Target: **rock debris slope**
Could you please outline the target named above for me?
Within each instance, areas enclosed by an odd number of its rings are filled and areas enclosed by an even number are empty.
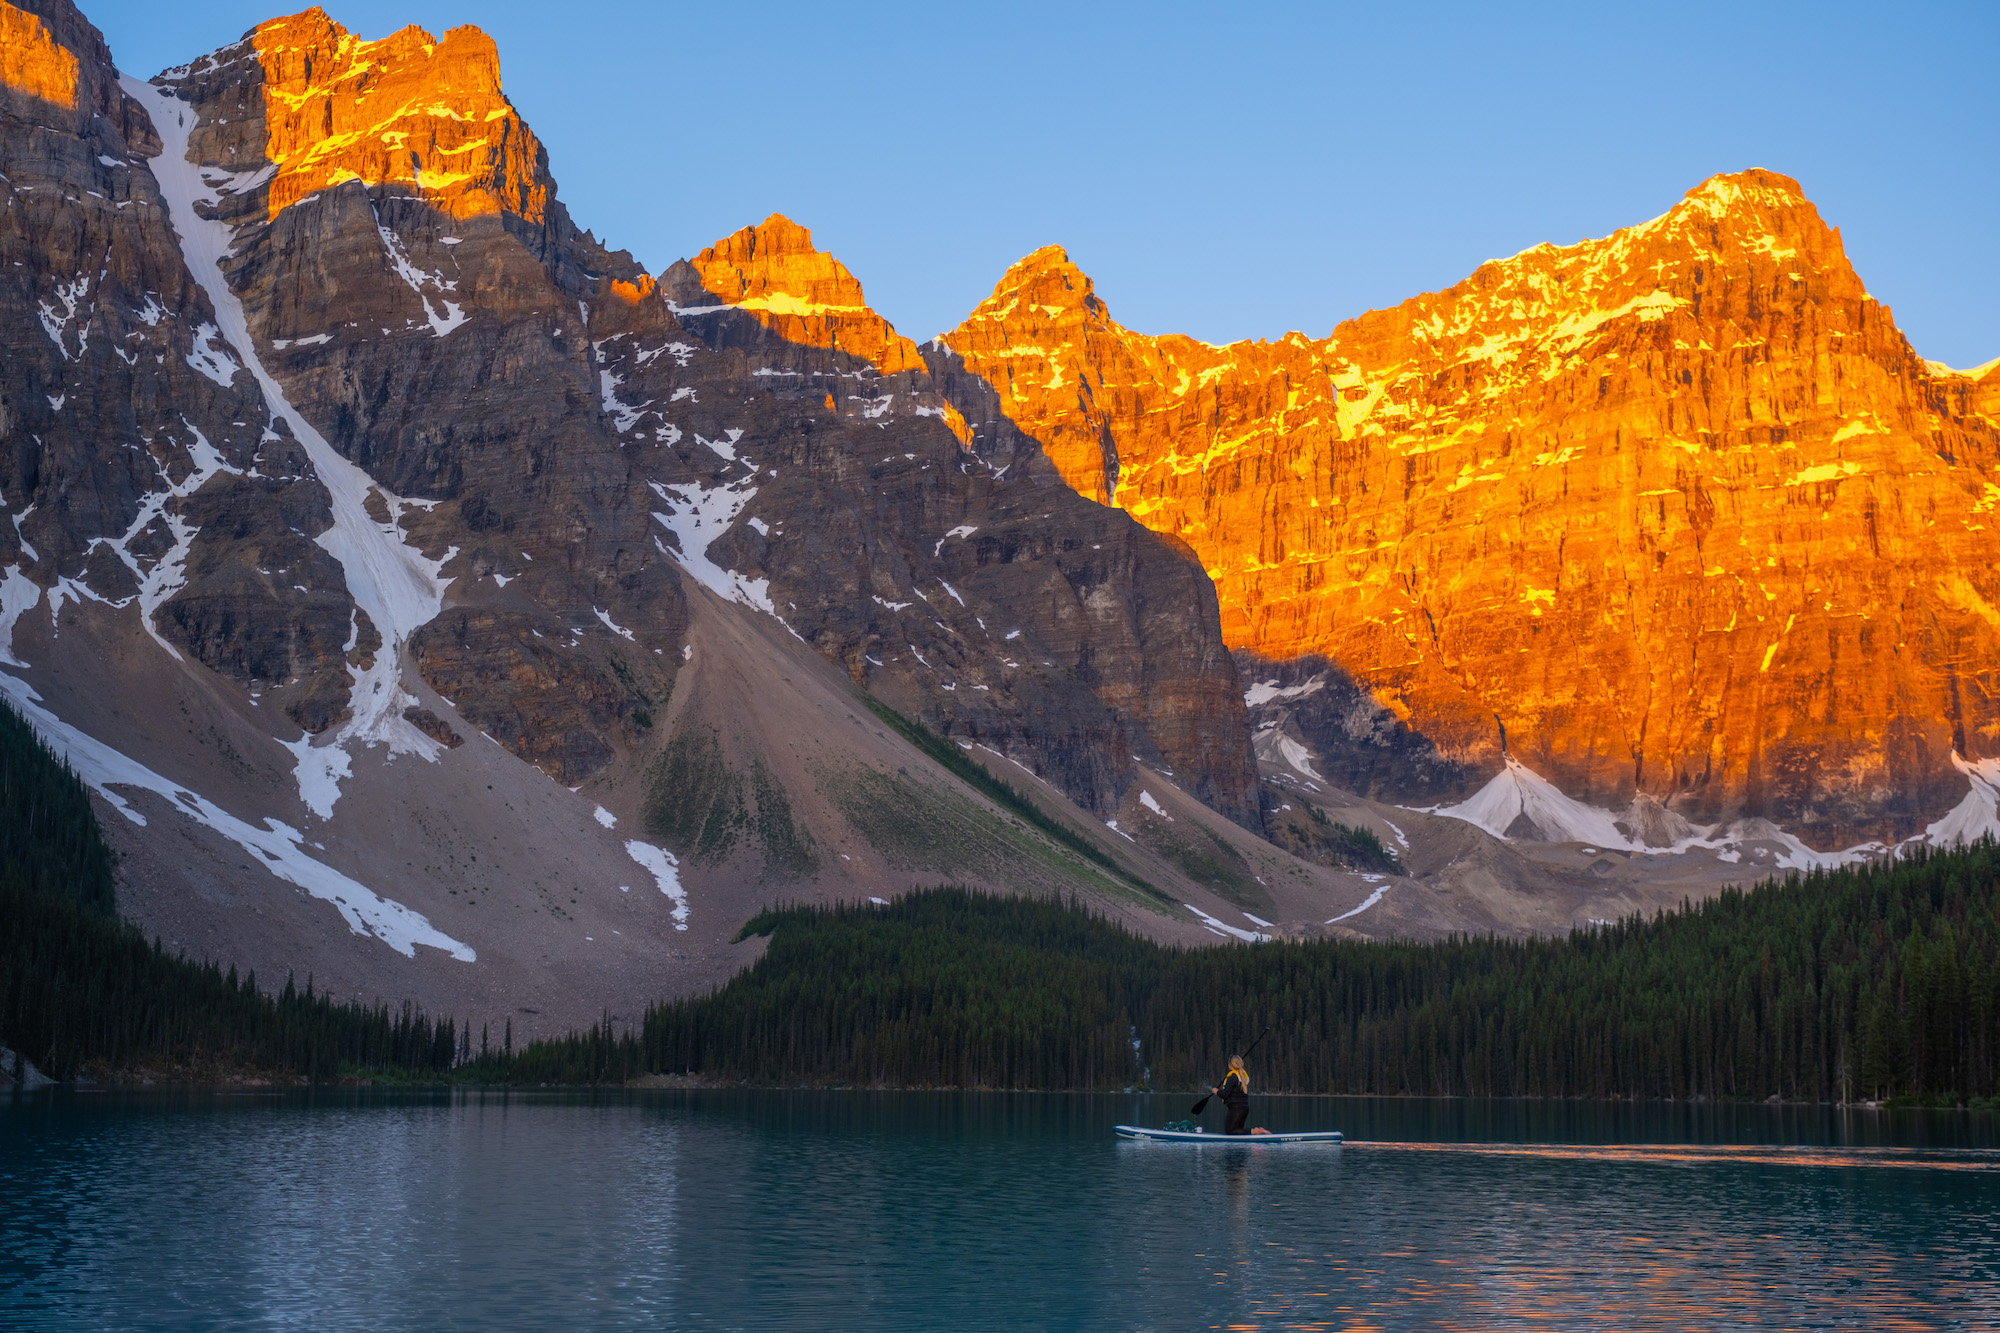
[[[1644,796],[1701,823],[1768,816],[1821,846],[1911,835],[1967,794],[1957,763],[2000,755],[2000,574],[1994,568],[2000,369],[1957,372],[1919,358],[1847,262],[1839,238],[1787,177],[1754,170],[1705,181],[1662,217],[1599,241],[1536,248],[1483,266],[1459,285],[1342,323],[1329,337],[1217,345],[1123,329],[1059,248],[1022,259],[962,325],[925,350],[993,402],[975,421],[1002,415],[1040,442],[1073,488],[1191,544],[1217,584],[1225,634],[1253,680],[1272,675],[1268,665],[1316,654],[1335,670],[1310,741],[1350,786],[1418,800],[1468,789],[1514,756],[1576,798],[1619,809]]]

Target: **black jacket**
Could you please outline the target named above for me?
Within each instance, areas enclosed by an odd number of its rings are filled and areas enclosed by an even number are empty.
[[[1216,1093],[1227,1108],[1234,1109],[1247,1106],[1248,1100],[1247,1090],[1233,1071],[1227,1075]]]

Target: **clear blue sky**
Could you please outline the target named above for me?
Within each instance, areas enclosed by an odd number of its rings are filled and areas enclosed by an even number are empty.
[[[1652,218],[1711,173],[1758,165],[1797,177],[1922,355],[1964,367],[2000,356],[2000,3],[1879,4],[1303,5],[816,3],[529,4],[506,0],[332,0],[332,17],[370,39],[413,21],[434,31],[473,21],[497,38],[507,93],[548,147],[560,194],[578,221],[655,270],[774,210],[793,216],[859,276],[876,308],[919,340],[958,322],[1016,258],[1045,243],[1065,245],[1125,325],[1219,341],[1299,330],[1321,336],[1342,318],[1456,282],[1480,262],[1547,240],[1563,244]],[[145,76],[226,43],[279,10],[250,0],[83,0],[125,70]]]

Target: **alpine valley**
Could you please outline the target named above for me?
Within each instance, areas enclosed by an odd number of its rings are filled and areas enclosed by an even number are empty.
[[[854,275],[776,215],[656,274],[571,223],[542,145],[502,90],[498,51],[477,28],[361,40],[317,9],[263,23],[237,43],[149,79],[115,70],[102,37],[67,0],[0,1],[0,690],[88,783],[120,857],[119,909],[175,952],[545,1035],[716,987],[766,947],[738,929],[764,907],[890,898],[937,883],[1082,901],[1157,941],[1555,932],[1709,895],[1729,883],[2000,832],[2000,363],[1958,372],[1918,356],[1793,180],[1761,169],[1712,177],[1653,221],[1571,247],[1540,246],[1318,337],[1219,346],[1122,328],[1060,248],[1027,255],[959,327],[919,346],[871,310]]]

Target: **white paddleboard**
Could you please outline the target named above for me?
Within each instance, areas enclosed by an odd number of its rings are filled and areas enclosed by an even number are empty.
[[[1344,1137],[1341,1131],[1306,1131],[1243,1135],[1232,1135],[1118,1125],[1113,1130],[1119,1137],[1138,1140],[1180,1143],[1246,1145],[1273,1145],[1291,1143],[1341,1143]]]

